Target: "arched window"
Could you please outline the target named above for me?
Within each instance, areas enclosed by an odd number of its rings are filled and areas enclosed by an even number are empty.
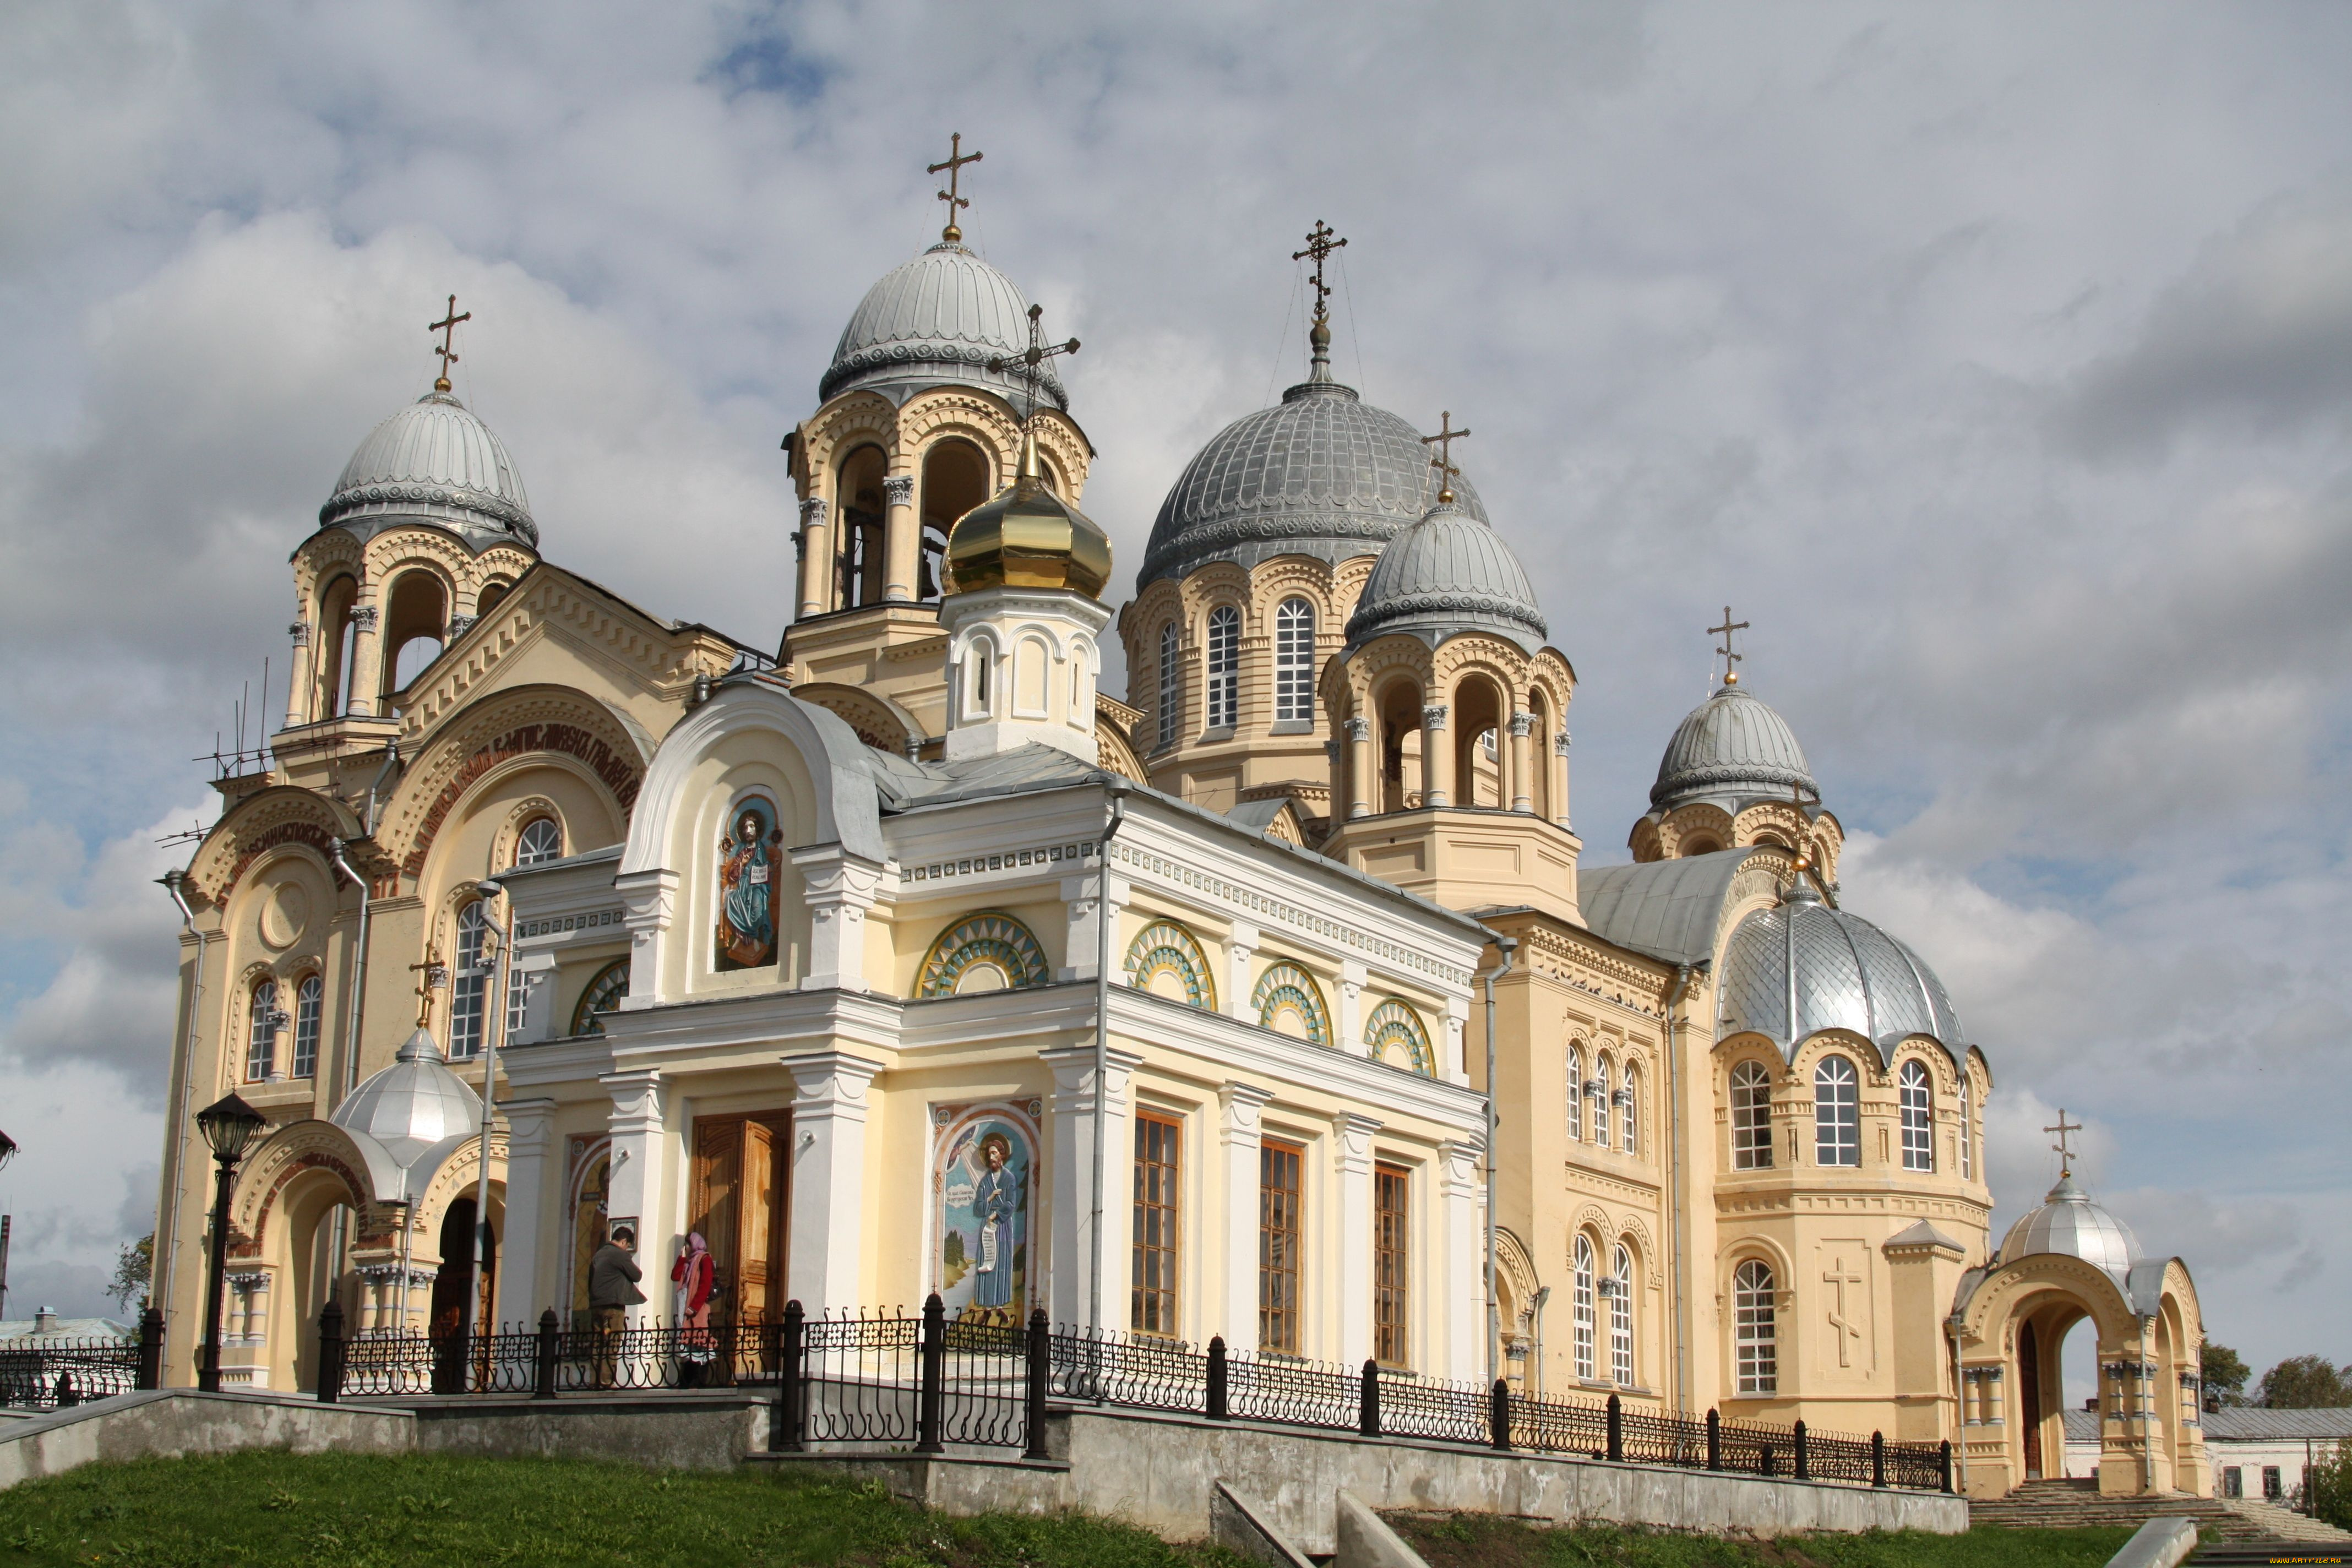
[[[1206,699],[1206,722],[1209,730],[1230,729],[1237,723],[1239,613],[1229,605],[1213,610],[1208,621],[1208,664]]]
[[[274,980],[263,979],[257,982],[252,989],[249,1016],[248,1052],[246,1075],[247,1082],[264,1082],[272,1076],[280,1016],[278,1005],[278,986]]]
[[[476,617],[477,621],[489,615],[507,597],[513,584],[502,579],[495,579],[483,585],[478,594]]]
[[[1769,1074],[1761,1064],[1748,1060],[1734,1068],[1730,1081],[1733,1164],[1736,1169],[1768,1169],[1773,1164],[1772,1153]]]
[[[1581,1045],[1572,1045],[1569,1050],[1567,1059],[1566,1125],[1569,1138],[1573,1142],[1582,1142],[1584,1138],[1583,1100],[1585,1091],[1583,1079],[1584,1059]]]
[[[415,569],[404,572],[392,582],[383,605],[384,695],[405,689],[441,654],[447,627],[447,596],[441,579],[429,571]]]
[[[615,1010],[628,994],[631,961],[625,958],[607,964],[591,978],[575,1008],[571,1032],[574,1036],[594,1036],[604,1034],[600,1015]]]
[[[1777,1391],[1777,1335],[1775,1311],[1775,1283],[1771,1268],[1761,1260],[1750,1259],[1740,1264],[1735,1274],[1736,1370],[1738,1393],[1744,1396],[1774,1394]]]
[[[1180,636],[1176,623],[1171,622],[1161,628],[1159,640],[1157,735],[1157,748],[1165,748],[1174,743],[1177,737],[1181,703]]]
[[[1933,1150],[1933,1122],[1932,1092],[1928,1070],[1916,1059],[1906,1062],[1898,1078],[1904,1169],[1910,1171],[1931,1172],[1935,1167]]]
[[[1958,1105],[1958,1147],[1960,1173],[1964,1180],[1973,1180],[1973,1124],[1971,1086],[1964,1071],[1960,1080]]]
[[[1580,1233],[1574,1241],[1572,1279],[1573,1295],[1573,1348],[1576,1376],[1582,1381],[1591,1381],[1595,1374],[1595,1272],[1593,1253],[1589,1238]]]
[[[312,973],[302,978],[298,985],[294,1025],[295,1036],[290,1077],[297,1079],[315,1078],[320,1032],[323,994],[322,979]]]
[[[1609,1058],[1605,1055],[1599,1059],[1595,1081],[1597,1085],[1593,1117],[1597,1143],[1604,1150],[1612,1147],[1612,1097],[1613,1068]]]
[[[488,975],[482,965],[487,930],[482,906],[478,901],[467,903],[457,915],[449,1030],[452,1058],[469,1058],[482,1050]]]
[[[1816,1124],[1816,1163],[1822,1166],[1859,1166],[1858,1075],[1852,1062],[1840,1056],[1824,1057],[1816,1068],[1814,1089]]]
[[[518,837],[514,864],[518,867],[528,867],[560,858],[563,855],[561,827],[551,817],[538,817],[526,824]]]
[[[1623,1085],[1618,1095],[1621,1111],[1621,1142],[1623,1152],[1632,1155],[1639,1152],[1639,1075],[1634,1066],[1630,1063],[1624,1068]]]
[[[1314,610],[1303,597],[1286,600],[1277,610],[1276,635],[1276,721],[1309,721],[1313,716]]]
[[[879,447],[861,447],[842,462],[837,479],[837,530],[835,542],[836,589],[835,608],[843,609],[881,602],[884,593],[887,459]]]
[[[341,715],[347,710],[355,632],[353,616],[359,584],[347,574],[334,578],[320,595],[319,624],[314,630],[316,655],[310,718],[320,721]]]
[[[518,969],[509,969],[506,976],[507,996],[506,1018],[501,1045],[511,1045],[522,1037],[529,1020],[529,1005],[535,985],[543,982],[543,978]]]
[[[1615,1247],[1609,1289],[1612,1381],[1621,1386],[1633,1387],[1635,1377],[1632,1313],[1633,1272],[1629,1249],[1621,1243]]]

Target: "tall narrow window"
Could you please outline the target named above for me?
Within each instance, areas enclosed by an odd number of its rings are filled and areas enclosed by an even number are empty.
[[[1571,1142],[1581,1142],[1584,1137],[1583,1102],[1585,1091],[1583,1079],[1584,1059],[1581,1046],[1570,1047],[1567,1058],[1566,1124],[1568,1136]]]
[[[1859,1166],[1858,1078],[1853,1065],[1843,1057],[1825,1057],[1815,1069],[1816,1163],[1822,1166]]]
[[[1621,1111],[1621,1142],[1623,1152],[1632,1155],[1639,1152],[1639,1074],[1630,1062],[1624,1068],[1623,1085],[1618,1095]]]
[[[470,902],[460,910],[457,922],[457,948],[453,967],[449,1034],[452,1058],[469,1058],[482,1050],[488,975],[484,963],[486,924],[479,902]]]
[[[257,983],[252,990],[249,1016],[248,1051],[246,1078],[248,1082],[262,1082],[269,1078],[275,1066],[278,1028],[278,988],[275,981],[265,979]]]
[[[323,994],[322,980],[318,974],[304,976],[298,985],[294,1046],[290,1076],[296,1079],[315,1078],[320,1030]]]
[[[1958,1105],[1958,1147],[1960,1173],[1964,1180],[1973,1180],[1973,1142],[1974,1123],[1972,1112],[1972,1094],[1969,1081],[1964,1072],[1960,1080]]]
[[[1374,1206],[1375,1358],[1386,1365],[1405,1366],[1410,1361],[1409,1289],[1408,1171],[1385,1164],[1374,1167]]]
[[[1176,623],[1171,622],[1161,628],[1159,640],[1157,737],[1157,747],[1164,748],[1175,743],[1180,720],[1181,685],[1180,636]]]
[[[1573,1300],[1573,1358],[1576,1376],[1581,1381],[1591,1382],[1595,1374],[1595,1268],[1593,1253],[1589,1238],[1580,1234],[1574,1240],[1572,1279]]]
[[[1905,1063],[1900,1074],[1899,1091],[1904,1169],[1926,1173],[1934,1170],[1932,1091],[1929,1074],[1924,1064],[1915,1059]]]
[[[1208,619],[1207,726],[1210,730],[1229,729],[1237,723],[1238,696],[1238,648],[1240,618],[1237,610],[1229,605],[1216,608]]]
[[[1629,1249],[1620,1243],[1615,1248],[1609,1290],[1612,1381],[1622,1388],[1634,1385],[1634,1360],[1632,1313],[1633,1272]]]
[[[1733,1163],[1735,1169],[1765,1169],[1772,1166],[1769,1075],[1764,1067],[1752,1060],[1736,1066],[1730,1077],[1730,1101]]]
[[[1137,1331],[1172,1336],[1177,1333],[1178,1185],[1181,1152],[1181,1125],[1176,1121],[1145,1114],[1137,1118],[1135,1139],[1130,1327]]]
[[[561,828],[553,819],[541,816],[526,824],[518,838],[515,863],[517,867],[529,867],[561,858],[562,853]]]
[[[1612,1146],[1612,1092],[1613,1068],[1609,1059],[1602,1056],[1598,1064],[1596,1079],[1597,1089],[1593,1114],[1597,1142],[1603,1150]]]
[[[1277,610],[1276,641],[1276,721],[1307,721],[1313,718],[1314,610],[1305,599],[1286,600]]]
[[[1262,1350],[1296,1354],[1299,1342],[1300,1206],[1303,1151],[1297,1146],[1268,1141],[1261,1145],[1261,1194],[1259,1308],[1259,1345]]]
[[[1736,1385],[1740,1395],[1771,1395],[1777,1392],[1777,1338],[1773,1274],[1769,1265],[1752,1258],[1739,1265],[1735,1275]]]
[[[509,971],[506,978],[507,1004],[502,1046],[513,1044],[521,1037],[528,1023],[529,1005],[534,985],[541,982],[541,977],[532,975],[518,969]]]

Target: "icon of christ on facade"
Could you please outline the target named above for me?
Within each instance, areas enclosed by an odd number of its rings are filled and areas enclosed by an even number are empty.
[[[781,830],[772,826],[763,802],[746,802],[736,813],[733,831],[719,841],[720,900],[715,943],[716,968],[721,972],[766,966],[777,961],[776,891],[781,879]]]

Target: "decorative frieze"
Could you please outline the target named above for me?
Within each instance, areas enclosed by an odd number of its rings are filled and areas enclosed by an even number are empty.
[[[908,868],[905,879],[911,882],[929,881],[1092,859],[1098,856],[1099,845],[1090,841],[1034,847],[934,862]]]
[[[521,923],[518,931],[519,937],[533,937],[605,928],[620,928],[625,924],[625,911],[619,907],[588,913],[552,917]]]

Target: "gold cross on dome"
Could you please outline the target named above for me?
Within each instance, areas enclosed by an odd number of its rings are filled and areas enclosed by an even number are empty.
[[[2069,1142],[2072,1134],[2084,1130],[2084,1124],[2077,1122],[2069,1124],[2065,1111],[2062,1107],[2059,1122],[2053,1126],[2046,1126],[2042,1131],[2058,1134],[2058,1142],[2051,1146],[2062,1154],[2062,1178],[2071,1177],[2071,1150]]]
[[[934,174],[943,171],[950,173],[950,187],[937,194],[938,198],[947,204],[949,220],[942,232],[942,238],[950,243],[960,242],[962,234],[956,221],[958,209],[969,207],[969,199],[960,197],[959,189],[961,166],[981,161],[984,154],[977,151],[970,155],[961,154],[961,133],[955,132],[951,136],[951,153],[949,160],[927,166],[927,172]]]
[[[1455,429],[1450,426],[1450,410],[1442,412],[1441,431],[1436,435],[1422,438],[1423,445],[1435,445],[1440,450],[1433,456],[1430,466],[1439,470],[1442,476],[1438,504],[1451,504],[1456,498],[1449,481],[1462,471],[1450,462],[1450,444],[1453,439],[1467,437],[1472,433],[1468,428]]]
[[[1723,656],[1726,661],[1724,685],[1736,685],[1738,681],[1736,664],[1745,658],[1732,650],[1732,634],[1739,630],[1749,629],[1750,623],[1744,621],[1733,622],[1731,608],[1727,605],[1724,610],[1724,624],[1706,629],[1712,635],[1719,635],[1724,641],[1714,651]]]
[[[436,946],[429,946],[425,961],[408,966],[412,972],[421,973],[415,989],[419,1003],[416,1027],[426,1027],[431,1004],[431,992],[447,984],[447,968],[438,955]]]
[[[442,360],[441,373],[435,384],[435,391],[446,393],[450,390],[448,367],[458,361],[459,355],[454,352],[451,342],[455,325],[470,321],[470,310],[461,314],[455,311],[455,297],[452,293],[448,298],[447,313],[443,321],[428,324],[428,332],[439,331],[443,334],[443,342],[433,350]]]
[[[1032,304],[1028,310],[1029,347],[1018,355],[991,357],[986,367],[993,373],[1010,369],[1025,382],[1027,389],[1027,411],[1023,417],[1024,423],[1034,415],[1042,365],[1049,358],[1077,352],[1081,343],[1075,337],[1058,344],[1045,344],[1042,340],[1042,305]]]
[[[1334,252],[1349,244],[1345,237],[1335,237],[1335,232],[1319,218],[1307,237],[1307,248],[1293,254],[1293,261],[1312,257],[1315,268],[1312,284],[1317,295],[1316,319],[1321,321],[1328,319],[1328,298],[1329,291],[1324,278],[1325,260]]]

